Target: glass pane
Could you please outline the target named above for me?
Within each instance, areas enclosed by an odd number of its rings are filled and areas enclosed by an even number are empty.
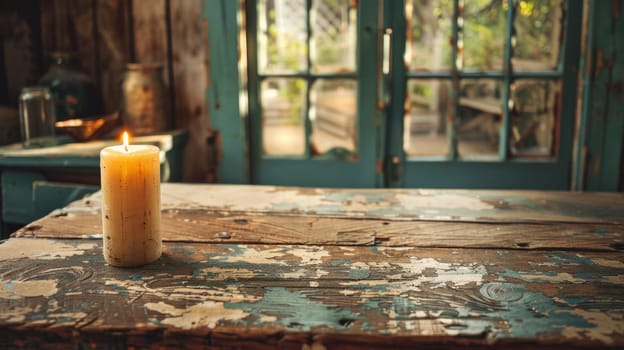
[[[305,151],[305,104],[306,84],[304,79],[272,78],[263,81],[261,85],[262,126],[263,154],[268,155],[303,155]]]
[[[560,47],[562,14],[561,7],[562,5],[560,0],[544,0],[542,1],[519,1],[515,25],[517,36],[516,45],[513,52],[513,66],[514,70],[524,71],[531,70],[546,70],[556,68]]]
[[[557,128],[556,123],[556,101],[560,91],[560,83],[546,80],[518,80],[511,85],[511,92],[513,104],[511,114],[510,133],[509,137],[511,154],[518,156],[553,156],[553,148],[554,132]]]
[[[500,95],[502,86],[500,81],[489,79],[476,79],[472,80],[462,80],[460,84],[459,114],[457,122],[458,152],[460,157],[465,157],[494,156],[498,155],[499,139],[499,132],[501,124],[502,110]]]
[[[330,151],[348,153],[356,151],[357,125],[356,80],[335,80],[319,79],[312,85],[310,100],[311,105],[310,112],[310,119],[312,124],[311,151],[313,155],[321,155]]]
[[[444,80],[412,80],[408,80],[408,88],[406,109],[404,117],[404,150],[408,156],[443,156],[448,154],[448,143],[446,127],[447,114],[452,113],[450,106],[452,97],[451,82]]]
[[[407,29],[406,36],[407,40],[406,47],[405,59],[410,70],[415,71],[420,71],[425,70],[429,71],[448,70],[451,63],[451,48],[453,5],[453,1],[435,0],[406,0],[406,11]]]
[[[357,20],[356,3],[351,0],[317,0],[312,2],[311,19],[311,45],[310,49],[312,66],[314,71],[319,72],[336,72],[355,71],[356,36]]]
[[[259,0],[257,5],[258,15],[258,68],[261,73],[296,72],[305,71],[307,67],[307,58],[306,43],[307,39],[306,28],[306,13],[305,0]]]
[[[505,31],[507,1],[488,1],[480,0],[478,1],[465,1],[463,36],[463,42],[458,44],[459,48],[464,48],[460,52],[463,57],[463,68],[470,70],[502,70],[502,63],[504,55],[506,29]]]

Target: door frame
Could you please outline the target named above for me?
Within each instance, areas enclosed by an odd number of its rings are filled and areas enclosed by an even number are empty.
[[[506,136],[500,138],[499,161],[489,161],[475,160],[461,161],[457,159],[457,155],[452,152],[444,159],[433,159],[411,160],[406,157],[403,147],[403,130],[404,106],[408,76],[422,78],[451,78],[456,89],[459,85],[459,79],[479,77],[492,78],[486,74],[476,75],[472,72],[463,72],[452,69],[448,74],[426,72],[415,74],[408,74],[403,59],[405,48],[405,16],[393,16],[393,21],[389,24],[393,32],[392,45],[395,49],[392,62],[393,70],[391,85],[391,100],[388,112],[388,133],[386,147],[388,151],[385,164],[388,171],[386,187],[477,188],[559,189],[564,191],[570,188],[574,133],[574,121],[576,113],[580,41],[568,38],[580,38],[581,26],[569,23],[581,23],[582,0],[566,0],[566,16],[565,37],[561,47],[562,58],[553,74],[541,72],[521,72],[511,73],[509,62],[501,76],[493,76],[504,81],[508,87],[514,77],[523,78],[561,79],[562,88],[560,98],[556,103],[561,109],[559,116],[560,125],[553,142],[555,157],[542,159],[512,159],[508,157]],[[395,14],[404,12],[404,0],[387,1],[387,10]],[[501,98],[501,110],[508,109],[505,96],[509,95],[509,87]],[[507,134],[509,127],[509,117],[501,128],[500,135]],[[454,21],[453,36],[457,37],[457,21]],[[512,56],[508,47],[505,53],[506,61]],[[508,25],[506,43],[511,35],[511,26]],[[457,140],[449,140],[450,145]]]

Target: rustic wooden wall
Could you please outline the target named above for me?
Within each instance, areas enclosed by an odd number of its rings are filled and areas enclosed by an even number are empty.
[[[41,33],[40,23],[38,15],[40,3],[36,0],[26,0],[24,1],[0,1],[0,67],[6,67],[6,69],[0,69],[0,104],[16,106],[19,93],[22,87],[36,81],[43,71],[41,68],[42,64]]]
[[[212,136],[205,101],[205,91],[207,84],[207,41],[205,25],[202,19],[203,0],[28,0],[0,3],[0,72],[0,104],[16,106],[20,88],[35,83],[47,69],[49,61],[48,54],[55,50],[69,50],[77,52],[81,70],[88,74],[100,88],[106,113],[118,110],[120,86],[125,64],[131,62],[161,62],[164,67],[164,78],[169,87],[169,125],[171,129],[189,129],[189,137],[185,157],[184,182],[216,182],[213,157],[209,150]]]

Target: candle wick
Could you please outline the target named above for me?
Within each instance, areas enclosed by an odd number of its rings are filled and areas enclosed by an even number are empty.
[[[128,151],[128,145],[126,144],[124,144],[124,148],[127,153]]]

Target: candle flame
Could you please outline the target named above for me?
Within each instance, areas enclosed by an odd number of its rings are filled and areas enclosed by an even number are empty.
[[[125,151],[128,151],[129,138],[128,133],[129,132],[125,131],[123,133],[122,139],[123,137],[123,143]]]

